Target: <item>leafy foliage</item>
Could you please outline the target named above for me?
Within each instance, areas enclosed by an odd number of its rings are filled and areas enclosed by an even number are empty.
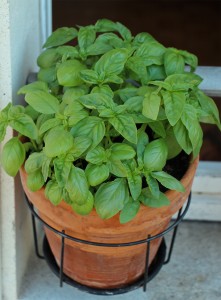
[[[200,150],[203,136],[200,122],[215,124],[221,129],[218,110],[213,100],[198,89],[202,79],[193,72],[197,66],[197,57],[187,51],[164,47],[149,34],[144,32],[133,36],[130,30],[121,23],[103,19],[97,21],[95,25],[75,28],[64,27],[56,30],[47,40],[44,45],[45,50],[38,56],[37,63],[40,68],[37,81],[19,89],[18,94],[24,94],[27,106],[14,106],[10,104],[0,112],[0,141],[4,140],[7,126],[11,126],[18,133],[18,137],[14,137],[4,145],[1,158],[2,166],[9,175],[15,176],[24,162],[28,178],[27,183],[30,190],[36,191],[45,186],[45,196],[56,206],[64,199],[77,214],[88,215],[94,207],[101,218],[108,219],[119,213],[120,223],[126,223],[133,219],[138,212],[141,204],[151,207],[160,207],[169,204],[169,200],[161,190],[161,186],[184,193],[184,188],[180,182],[166,172],[164,168],[168,159],[175,158],[182,150],[196,158]]]

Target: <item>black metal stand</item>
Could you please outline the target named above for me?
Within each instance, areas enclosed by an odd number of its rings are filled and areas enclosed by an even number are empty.
[[[52,227],[43,220],[40,217],[35,210],[33,205],[26,196],[26,200],[27,204],[32,214],[32,221],[35,250],[37,257],[46,260],[51,269],[60,279],[61,288],[64,282],[88,293],[99,295],[114,295],[128,292],[143,286],[143,291],[145,292],[147,288],[147,283],[157,275],[163,265],[169,263],[172,253],[179,223],[181,222],[189,208],[191,200],[191,192],[190,194],[184,208],[182,207],[179,211],[177,217],[166,230],[163,231],[156,235],[152,236],[148,235],[147,239],[124,243],[103,243],[90,241],[81,239],[65,234],[65,230],[59,231]],[[94,246],[111,247],[127,247],[142,244],[146,244],[146,252],[145,271],[143,277],[136,282],[126,286],[120,287],[122,288],[106,289],[91,288],[75,281],[67,276],[63,272],[63,267],[65,247],[65,239],[69,239],[76,242]],[[44,237],[43,248],[44,256],[39,253],[38,239],[35,219],[36,217],[41,222],[49,229],[58,234],[61,238],[60,261],[60,269],[58,266],[53,256],[46,237]],[[149,258],[151,243],[151,241],[158,238],[162,238],[166,234],[173,230],[171,241],[168,250],[167,258],[165,260],[166,254],[166,246],[164,238],[163,238],[155,259],[149,267]]]

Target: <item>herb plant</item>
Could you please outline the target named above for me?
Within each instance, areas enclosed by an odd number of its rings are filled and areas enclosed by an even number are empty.
[[[25,94],[26,106],[8,104],[0,113],[0,140],[4,139],[6,127],[10,126],[19,134],[4,145],[1,158],[2,166],[9,175],[15,176],[23,164],[28,175],[27,184],[30,191],[36,191],[45,186],[45,195],[56,206],[63,200],[70,204],[75,212],[83,215],[89,214],[94,206],[100,218],[107,219],[120,212],[120,223],[127,223],[137,214],[141,204],[152,207],[160,207],[169,204],[169,200],[159,188],[159,184],[169,189],[183,192],[184,188],[180,182],[163,170],[168,159],[174,158],[182,151],[196,157],[200,151],[203,135],[200,122],[216,124],[220,129],[219,113],[212,99],[204,94],[198,87],[202,79],[193,73],[197,65],[197,57],[189,52],[165,47],[153,38],[150,34],[143,32],[135,36],[121,23],[103,19],[93,25],[75,28],[61,28],[52,33],[44,45],[45,50],[39,56],[37,62],[40,68],[37,81],[22,87],[17,94]]]

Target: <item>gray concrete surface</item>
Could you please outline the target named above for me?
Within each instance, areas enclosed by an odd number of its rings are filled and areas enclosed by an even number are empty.
[[[173,254],[170,263],[164,266],[160,272],[147,286],[147,292],[145,293],[140,289],[125,294],[114,296],[98,296],[85,293],[65,284],[60,289],[58,279],[50,270],[44,261],[37,259],[34,254],[31,256],[29,266],[24,278],[23,284],[21,291],[20,300],[64,300],[78,299],[85,300],[145,300],[214,300],[221,300],[221,223],[193,222],[184,221],[180,226],[178,230],[178,234]]]

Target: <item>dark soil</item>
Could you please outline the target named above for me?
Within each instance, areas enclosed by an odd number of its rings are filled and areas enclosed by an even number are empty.
[[[180,180],[183,176],[187,170],[190,162],[190,157],[186,153],[182,151],[178,156],[174,158],[167,161],[166,165],[163,170],[164,171],[173,176],[177,179]]]
[[[174,158],[167,161],[166,165],[163,170],[172,176],[179,180],[181,180],[188,168],[190,163],[190,157],[191,156],[187,155],[183,150],[178,156]],[[164,193],[167,189],[163,186],[160,183],[160,190]]]

